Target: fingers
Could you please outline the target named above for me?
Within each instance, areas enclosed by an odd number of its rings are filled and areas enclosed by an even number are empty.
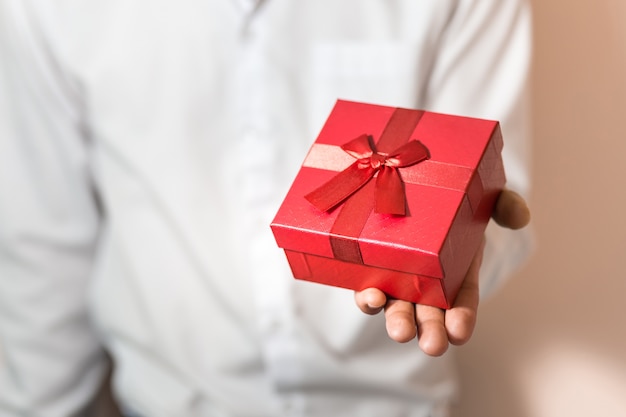
[[[387,302],[386,295],[381,291],[375,288],[370,288],[362,291],[355,292],[355,300],[357,305],[362,312],[367,314],[372,315],[379,313],[384,307]]]
[[[409,341],[416,337],[417,332],[416,327],[415,313],[414,304],[409,302],[387,298],[383,292],[375,288],[370,288],[362,291],[355,292],[355,300],[357,305],[361,311],[367,314],[376,314],[384,308],[385,312],[386,326],[387,332],[390,338],[395,341],[400,343],[404,343]]]
[[[387,298],[383,292],[375,288],[371,288],[355,293],[355,300],[361,311],[367,314],[378,314],[384,307],[387,333],[389,337],[396,342],[405,343],[414,339],[417,335],[419,327],[419,346],[426,354],[437,356],[443,354],[447,349],[448,343],[446,331],[444,325],[444,314],[442,310],[434,307],[415,305],[410,302]]]
[[[447,351],[449,344],[460,345],[466,343],[471,337],[476,323],[479,300],[479,271],[482,260],[485,243],[484,239],[469,268],[463,283],[458,293],[454,306],[447,311],[439,308],[425,305],[416,305],[410,302],[393,299],[388,299],[382,291],[372,288],[355,293],[355,300],[362,312],[369,314],[376,314],[384,308],[387,333],[392,340],[401,343],[406,343],[417,336],[420,349],[429,356],[441,356]]]
[[[384,309],[385,313],[386,327],[389,337],[393,340],[400,343],[404,343],[409,341],[416,337],[417,332],[416,328],[415,311],[414,304],[409,302],[387,298],[383,292],[375,288],[371,288],[361,291],[355,292],[355,300],[357,305],[361,311],[367,314],[376,314]]]
[[[448,335],[445,326],[445,317],[446,313],[441,309],[435,307],[424,305],[415,305],[416,316],[416,320],[418,331],[418,342],[421,350],[425,353],[431,356],[439,356],[445,353],[448,348]]]
[[[461,345],[468,342],[472,335],[476,324],[479,301],[479,272],[482,261],[485,243],[484,239],[481,245],[469,268],[463,283],[457,295],[454,306],[446,312],[445,323],[448,339],[453,345]]]
[[[387,302],[385,309],[386,329],[390,338],[396,342],[403,343],[407,342],[415,338],[417,333],[416,325],[415,310],[414,304],[406,301],[392,299]]]
[[[525,200],[517,193],[508,189],[504,189],[500,194],[496,203],[492,218],[501,226],[513,229],[519,229],[525,227],[530,221],[530,210]]]

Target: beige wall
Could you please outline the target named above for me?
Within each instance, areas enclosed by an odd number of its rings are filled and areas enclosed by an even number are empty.
[[[475,337],[469,345],[458,350],[462,364],[463,395],[455,417],[551,417],[626,416],[626,82],[626,0],[535,0],[535,57],[533,83],[535,128],[533,209],[538,248],[533,259],[502,291],[482,305],[480,321]]]

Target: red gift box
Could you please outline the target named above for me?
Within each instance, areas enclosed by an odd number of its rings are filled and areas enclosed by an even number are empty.
[[[338,100],[312,147],[271,225],[278,246],[284,249],[295,278],[356,290],[376,287],[393,298],[445,308],[451,307],[467,270],[481,242],[495,202],[506,181],[501,157],[502,139],[498,122],[494,121]]]

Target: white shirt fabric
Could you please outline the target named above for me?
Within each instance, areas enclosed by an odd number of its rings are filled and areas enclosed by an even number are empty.
[[[0,416],[69,416],[82,411],[100,385],[106,366],[103,345],[115,360],[114,390],[121,403],[145,417],[188,416],[430,416],[455,397],[456,387],[453,357],[429,358],[420,352],[416,343],[396,344],[386,336],[383,315],[370,317],[357,310],[351,291],[293,280],[282,252],[274,243],[269,224],[326,116],[337,98],[501,120],[505,142],[504,156],[510,187],[525,194],[528,189],[525,87],[530,57],[530,22],[528,6],[522,0],[265,0],[151,0],[0,0],[0,347]],[[528,234],[489,226],[482,289],[492,288],[527,256]]]

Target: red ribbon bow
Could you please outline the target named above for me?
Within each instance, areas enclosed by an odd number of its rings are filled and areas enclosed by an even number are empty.
[[[323,185],[306,195],[305,198],[321,211],[328,211],[344,201],[363,186],[378,173],[375,186],[375,212],[406,216],[406,199],[403,183],[398,168],[413,165],[429,158],[428,149],[420,142],[416,140],[411,140],[388,154],[377,152],[371,136],[364,134],[342,145],[342,149],[358,160],[341,172],[340,172]]]

